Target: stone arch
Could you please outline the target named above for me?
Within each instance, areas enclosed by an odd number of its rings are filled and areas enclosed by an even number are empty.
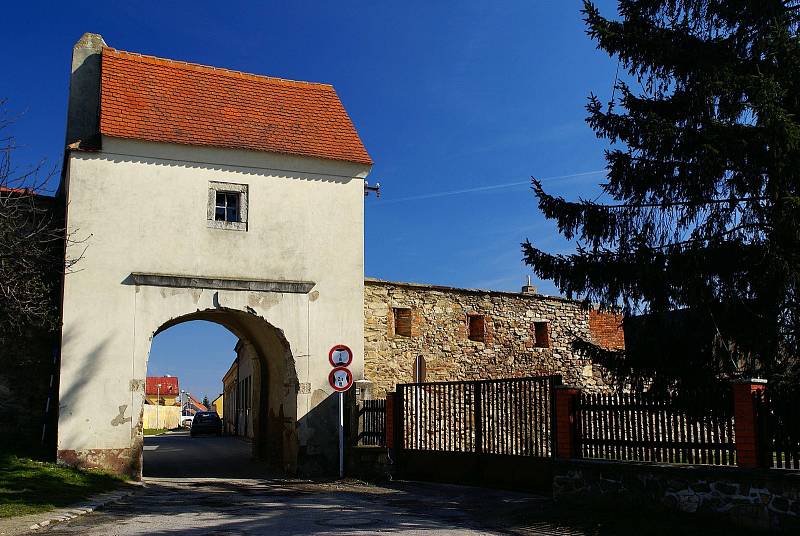
[[[291,474],[297,471],[298,440],[296,431],[297,413],[297,374],[291,346],[283,331],[252,310],[242,310],[225,307],[214,307],[195,311],[167,319],[149,334],[148,344],[152,343],[153,337],[174,326],[196,320],[209,321],[225,327],[253,351],[242,353],[253,358],[254,379],[252,406],[258,410],[253,413],[254,440],[253,445],[253,455],[264,460],[277,469]],[[149,345],[144,365],[145,371],[149,360]],[[141,422],[137,429],[141,434]]]

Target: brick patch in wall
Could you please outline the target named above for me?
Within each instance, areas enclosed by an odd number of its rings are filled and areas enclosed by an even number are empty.
[[[589,328],[592,341],[602,347],[613,349],[623,349],[625,345],[624,333],[622,323],[622,316],[614,313],[602,312],[593,309],[589,311]]]

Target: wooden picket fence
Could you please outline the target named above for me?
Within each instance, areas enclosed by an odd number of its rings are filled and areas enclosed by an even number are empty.
[[[761,466],[782,469],[800,469],[800,390],[774,389],[769,387],[762,393],[755,393],[756,405],[758,417],[760,442]]]
[[[641,393],[626,393],[604,394],[582,393],[578,398],[576,409],[578,428],[576,436],[578,453],[584,458],[686,464],[736,465],[732,398],[724,393],[711,396],[680,397],[672,395],[655,396]]]
[[[365,401],[359,409],[359,445],[388,445],[396,452],[472,454],[483,456],[518,456],[544,459],[556,457],[641,462],[800,470],[800,389],[789,390],[772,388],[757,379],[751,393],[749,383],[740,391],[741,382],[734,382],[732,389],[718,388],[701,395],[674,394],[658,395],[638,392],[588,393],[572,387],[561,388],[559,375],[535,378],[515,378],[491,380],[402,384],[392,396],[392,422],[388,423],[386,400]],[[570,402],[562,407],[557,401],[563,393]],[[386,425],[391,424],[393,441],[387,441]],[[741,436],[737,444],[737,429]]]

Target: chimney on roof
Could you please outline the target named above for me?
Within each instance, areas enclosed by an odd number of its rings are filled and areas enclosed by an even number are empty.
[[[80,141],[87,143],[98,142],[99,132],[101,55],[103,47],[107,46],[102,36],[98,34],[85,33],[73,47],[71,69],[67,124],[66,141],[67,146]]]
[[[527,277],[527,284],[522,287],[521,292],[524,294],[536,294],[537,290],[536,287],[531,284],[531,279],[529,274]]]

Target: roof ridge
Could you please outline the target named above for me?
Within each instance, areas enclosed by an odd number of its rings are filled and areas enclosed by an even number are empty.
[[[147,60],[152,63],[161,64],[174,67],[206,71],[237,78],[249,78],[274,82],[284,83],[288,85],[311,86],[315,86],[334,89],[332,84],[288,79],[277,77],[252,73],[230,69],[191,62],[160,57],[134,52],[121,50],[111,47],[105,46],[102,51],[112,53],[117,57],[124,58],[125,56]]]

